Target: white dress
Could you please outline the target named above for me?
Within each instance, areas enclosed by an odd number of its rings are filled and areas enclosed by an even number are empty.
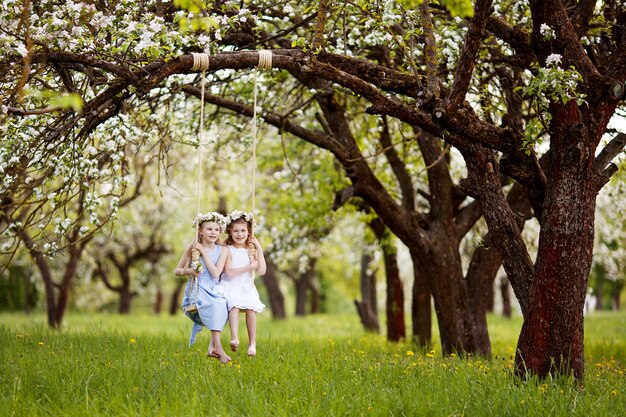
[[[230,278],[225,274],[222,275],[221,283],[223,284],[225,291],[227,303],[227,307],[229,311],[233,308],[237,308],[243,310],[253,310],[260,313],[266,307],[261,301],[258,292],[254,283],[252,272],[245,272]],[[228,247],[231,258],[231,268],[239,268],[250,264],[250,260],[247,248],[236,248],[232,245]]]

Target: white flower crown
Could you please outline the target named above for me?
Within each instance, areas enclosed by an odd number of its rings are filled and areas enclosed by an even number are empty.
[[[233,222],[237,220],[242,218],[246,221],[249,222],[253,221],[253,217],[251,213],[238,210],[236,210],[231,212],[227,217],[226,215],[226,225],[230,225]]]
[[[207,213],[200,213],[193,221],[193,226],[195,229],[199,225],[205,222],[214,222],[218,224],[223,230],[229,222],[224,216],[217,212],[209,212]]]

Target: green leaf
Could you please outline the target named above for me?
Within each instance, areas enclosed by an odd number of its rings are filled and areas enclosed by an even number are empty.
[[[56,96],[52,98],[50,104],[54,107],[60,107],[64,109],[71,109],[76,112],[78,112],[83,108],[84,102],[82,98],[79,94],[75,93],[70,93]]]
[[[464,18],[469,17],[473,17],[474,11],[471,0],[442,0],[441,2],[450,12],[453,17],[458,16]]]

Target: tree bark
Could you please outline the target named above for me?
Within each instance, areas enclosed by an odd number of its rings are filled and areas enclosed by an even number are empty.
[[[500,290],[502,301],[502,312],[503,316],[507,318],[511,318],[512,314],[511,301],[510,289],[510,285],[507,277],[503,276],[500,283]]]
[[[411,306],[412,328],[412,335],[413,341],[421,347],[430,347],[432,339],[432,319],[431,296],[430,278],[424,270],[420,266],[422,260],[420,255],[409,247],[413,266],[413,273],[414,279],[412,289],[412,302]]]
[[[584,374],[584,341],[583,309],[592,257],[594,230],[595,193],[588,181],[580,181],[578,173],[564,168],[553,170],[553,176],[547,191],[544,209],[544,223],[551,225],[541,230],[535,276],[530,293],[529,306],[520,335],[515,363],[518,374],[524,375],[529,371],[543,377],[549,374],[572,374],[581,381]],[[574,212],[570,207],[578,207]]]
[[[161,313],[163,301],[163,293],[161,287],[159,286],[156,291],[155,298],[153,305],[153,312],[155,315],[159,315]]]
[[[361,301],[355,299],[354,302],[362,324],[367,331],[380,332],[380,326],[377,315],[375,289],[376,281],[376,275],[374,271],[368,271],[373,258],[369,254],[364,253],[361,258],[360,284],[361,296]]]
[[[310,258],[305,271],[297,276],[297,278],[293,277],[292,278],[295,284],[296,292],[296,303],[295,314],[298,316],[305,316],[307,313],[307,304],[309,289],[312,281],[315,275],[315,266],[318,259]]]
[[[466,275],[467,279],[469,295],[469,303],[474,329],[473,336],[475,340],[476,351],[483,356],[491,356],[491,347],[487,324],[487,313],[490,307],[493,309],[493,295],[494,279],[501,264],[497,250],[492,245],[490,235],[489,234],[483,239],[483,244],[475,250]]]
[[[177,314],[179,311],[180,304],[179,303],[183,289],[187,282],[181,279],[176,280],[176,286],[173,291],[170,300],[169,314],[173,316]]]
[[[284,300],[284,296],[280,288],[276,271],[276,265],[266,255],[267,265],[267,269],[266,273],[262,278],[264,284],[267,290],[272,317],[274,319],[286,319],[286,314]]]

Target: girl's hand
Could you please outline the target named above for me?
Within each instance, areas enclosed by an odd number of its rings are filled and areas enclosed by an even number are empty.
[[[255,259],[253,259],[250,264],[252,269],[250,270],[255,271],[258,269],[259,265],[257,260]]]
[[[257,249],[260,249],[261,247],[259,242],[256,237],[252,237],[251,236],[250,243],[254,244]]]
[[[191,254],[194,249],[199,250],[201,250],[201,245],[198,243],[193,242],[189,245],[188,250],[189,256],[191,256]]]

